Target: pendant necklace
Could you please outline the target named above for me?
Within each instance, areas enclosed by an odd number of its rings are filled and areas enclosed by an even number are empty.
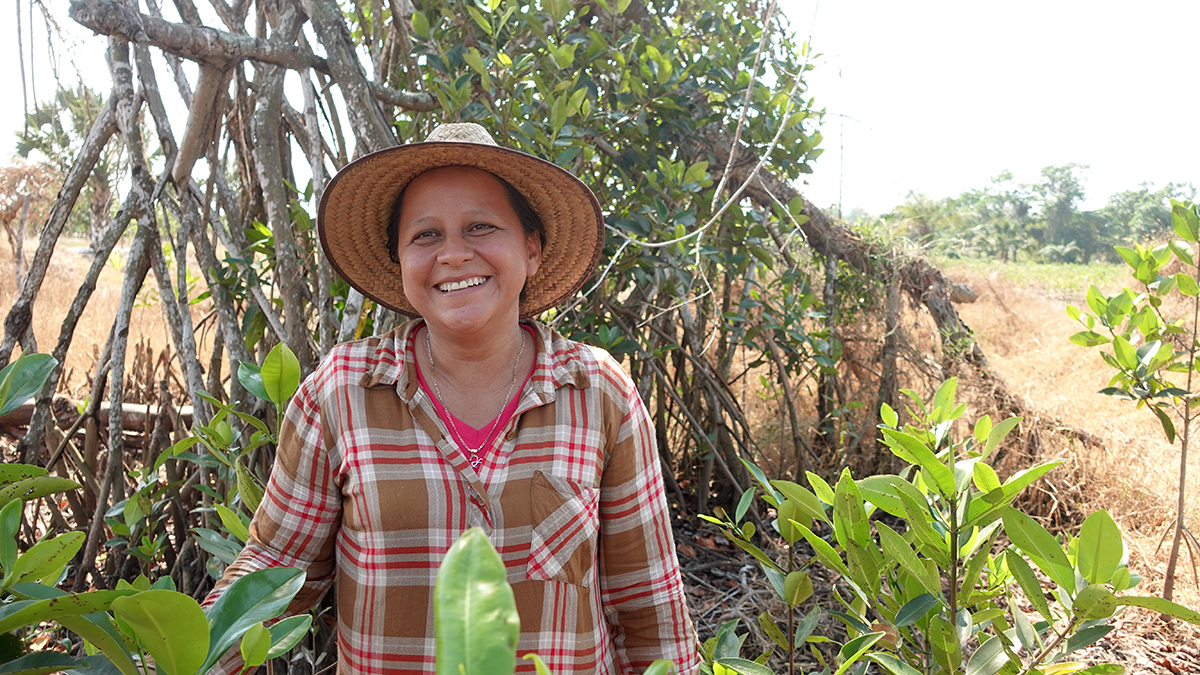
[[[468,446],[457,429],[452,413],[442,405],[447,415],[446,421],[454,439],[461,447],[469,452],[470,456],[469,462],[472,468],[478,470],[484,459],[478,454],[489,442],[501,415],[507,407],[516,382],[519,365],[526,343],[526,331],[521,328],[522,342],[513,368],[512,379],[499,412],[493,420],[484,437],[484,442],[477,448],[472,448]],[[433,371],[437,367],[432,353],[428,326],[426,328],[425,344],[431,367],[430,376],[439,401],[445,401]]]

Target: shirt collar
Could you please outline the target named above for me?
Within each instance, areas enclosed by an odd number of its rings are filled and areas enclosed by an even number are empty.
[[[554,399],[554,390],[568,386],[583,389],[590,387],[590,376],[581,352],[589,347],[568,339],[538,321],[526,321],[525,324],[533,328],[538,347],[535,369],[529,383],[529,392],[538,395],[545,402]],[[376,338],[375,351],[367,358],[366,371],[359,384],[364,387],[395,386],[400,397],[409,402],[420,387],[411,361],[413,356],[407,347],[414,332],[425,322],[417,317]]]

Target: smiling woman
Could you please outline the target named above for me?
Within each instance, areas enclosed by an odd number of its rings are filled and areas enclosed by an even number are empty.
[[[319,231],[330,261],[350,283],[381,304],[415,318],[389,333],[336,347],[292,399],[280,437],[277,462],[250,531],[250,542],[215,590],[210,602],[234,579],[260,567],[294,566],[306,569],[308,583],[292,609],[301,612],[338,580],[339,673],[436,672],[432,594],[438,564],[453,542],[470,527],[481,527],[503,558],[522,624],[517,653],[537,652],[555,673],[639,673],[658,659],[671,659],[680,673],[695,673],[700,663],[682,592],[651,421],[633,383],[607,352],[568,340],[529,318],[573,295],[594,270],[603,241],[603,221],[595,198],[585,184],[551,163],[497,146],[478,124],[441,126],[428,140],[365,156],[339,173],[322,196]]]

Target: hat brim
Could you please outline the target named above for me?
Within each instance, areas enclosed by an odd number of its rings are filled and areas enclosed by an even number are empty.
[[[318,209],[318,229],[321,242],[333,269],[367,297],[392,310],[414,317],[419,315],[405,296],[400,267],[387,252],[387,225],[397,198],[412,179],[430,170],[450,166],[468,166],[483,169],[503,179],[524,195],[541,219],[547,234],[538,273],[528,279],[520,310],[521,317],[535,316],[557,305],[578,291],[598,264],[604,240],[603,219],[598,200],[586,185],[559,166],[525,153],[497,146],[474,143],[437,141],[407,144],[369,154],[347,165],[327,184]]]

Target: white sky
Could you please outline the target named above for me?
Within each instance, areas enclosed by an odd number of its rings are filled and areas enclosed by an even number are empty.
[[[1195,31],[1200,24],[1200,3],[1195,0],[1087,0],[1007,0],[1000,2],[933,0],[780,0],[798,36],[812,35],[814,50],[825,55],[810,77],[812,95],[831,113],[823,127],[825,154],[818,160],[805,195],[820,207],[838,203],[840,177],[844,210],[858,206],[872,213],[886,212],[912,190],[938,198],[985,186],[990,178],[1007,168],[1022,182],[1035,182],[1042,167],[1073,162],[1091,166],[1085,174],[1089,208],[1103,205],[1110,194],[1150,182],[1160,186],[1168,182],[1200,184],[1200,72]]]
[[[1102,205],[1110,194],[1140,185],[1191,182],[1200,187],[1200,76],[1194,32],[1200,24],[1200,3],[1195,0],[1006,0],[998,3],[961,0],[781,0],[780,9],[789,17],[799,40],[811,34],[815,51],[822,55],[810,76],[810,92],[829,113],[822,129],[825,150],[803,190],[809,199],[824,208],[839,202],[839,183],[845,212],[856,206],[872,213],[887,212],[913,190],[938,198],[985,186],[992,176],[1010,169],[1021,182],[1035,182],[1042,167],[1073,162],[1091,166],[1085,174],[1090,208]],[[8,67],[0,69],[0,86],[8,99],[0,105],[0,158],[12,156],[12,132],[21,129],[22,99],[15,13],[0,12],[1,55]],[[70,45],[58,52],[59,72],[74,82],[78,65],[89,85],[106,91],[110,85],[103,59],[104,38],[95,38],[66,17],[66,1],[55,0],[50,7],[57,21],[72,34]],[[53,91],[52,70],[46,60],[46,29],[40,14],[35,17],[33,43],[37,94],[44,99]],[[26,63],[30,62],[29,16],[22,17]]]

